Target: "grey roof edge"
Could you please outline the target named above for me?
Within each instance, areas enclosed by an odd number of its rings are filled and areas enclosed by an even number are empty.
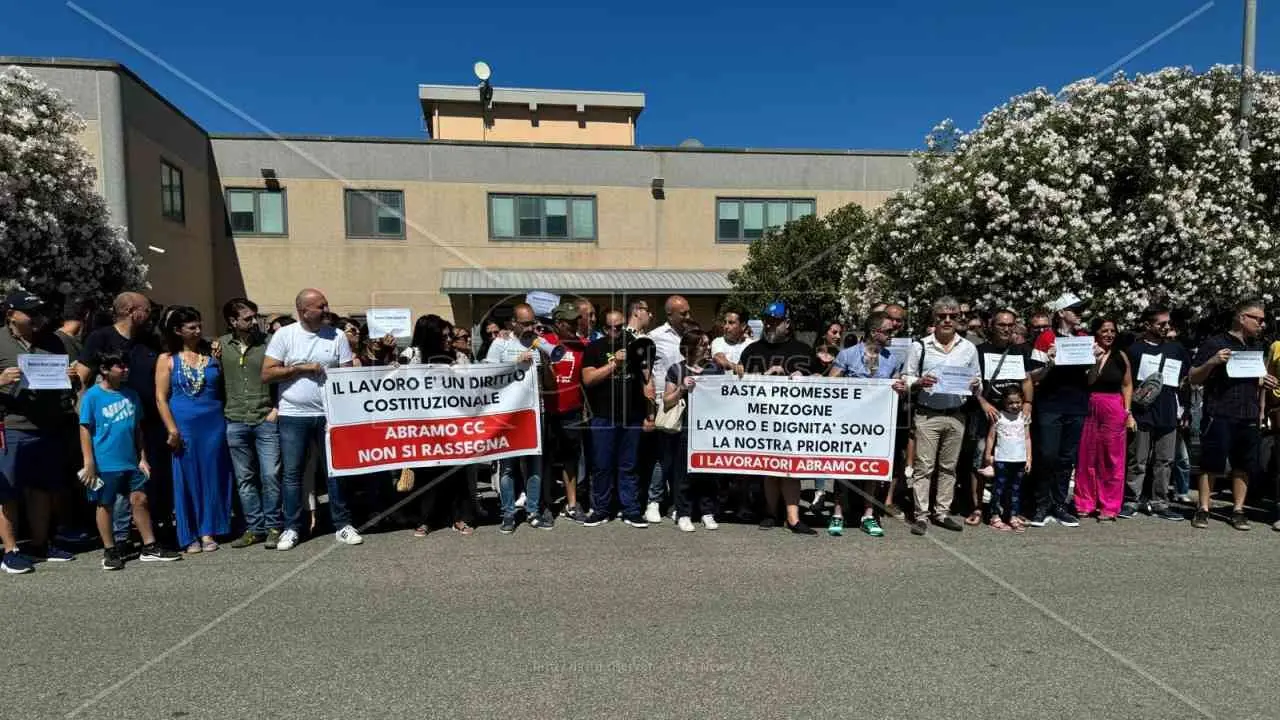
[[[433,145],[464,147],[517,148],[539,149],[681,153],[860,156],[910,157],[923,150],[767,148],[745,147],[696,147],[649,145],[616,145],[457,140],[438,140],[427,138],[391,138],[385,137],[291,134],[272,135],[257,133],[210,133],[210,139],[219,141],[238,140],[252,141],[259,140],[302,142],[365,143],[390,144]]]
[[[606,293],[613,292],[639,293],[654,292],[677,292],[690,295],[709,294],[721,294],[731,291],[727,277],[730,270],[682,270],[655,268],[623,269],[619,268],[585,271],[554,269],[505,269],[441,268],[441,291],[448,293],[488,294],[526,291],[538,289],[562,292]],[[514,283],[509,287],[493,287],[483,282],[477,282],[477,277],[483,278],[486,274],[497,276],[509,274],[518,275],[523,279],[538,275],[555,276],[578,275],[590,275],[603,280],[609,275],[618,274],[637,276],[699,276],[717,281],[714,287],[707,286],[697,287],[695,283],[672,285],[659,285],[649,288],[616,288],[594,287],[589,285],[567,287],[555,282],[539,283],[542,287],[516,287]]]
[[[559,106],[577,106],[621,108],[632,109],[638,114],[645,106],[645,94],[638,92],[595,91],[502,87],[494,86],[492,102],[521,104],[532,103]],[[478,102],[477,86],[457,85],[419,84],[419,99],[423,101],[468,102]]]
[[[123,63],[112,60],[60,57],[37,57],[0,55],[0,66],[11,65],[108,71],[126,76],[138,84],[197,130],[207,137],[211,135],[197,122]]]

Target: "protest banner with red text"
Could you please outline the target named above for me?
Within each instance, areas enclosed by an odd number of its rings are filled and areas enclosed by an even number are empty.
[[[888,481],[892,477],[898,395],[891,389],[892,380],[847,378],[750,376],[741,379],[731,376],[699,377],[688,402],[688,471],[727,474]]]
[[[481,463],[508,457],[541,454],[540,418],[536,375],[509,363],[483,363],[467,365],[406,365],[395,367],[342,368],[328,370],[325,386],[327,421],[326,443],[329,472],[337,476],[403,468]]]

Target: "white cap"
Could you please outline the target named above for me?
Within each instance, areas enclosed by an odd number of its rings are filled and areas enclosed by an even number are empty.
[[[1048,305],[1048,309],[1054,312],[1060,312],[1067,309],[1075,307],[1083,308],[1087,303],[1083,300],[1073,293],[1068,292],[1062,295]]]

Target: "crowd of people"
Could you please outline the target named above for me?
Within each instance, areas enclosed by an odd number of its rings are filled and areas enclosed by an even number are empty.
[[[337,543],[364,543],[356,525],[371,518],[412,528],[419,537],[440,526],[471,536],[486,511],[477,498],[482,476],[497,490],[497,531],[554,528],[558,518],[592,528],[617,519],[636,529],[670,520],[682,532],[716,529],[726,518],[803,535],[842,535],[849,515],[868,537],[885,537],[884,517],[905,520],[913,534],[983,525],[1012,534],[1053,523],[1076,528],[1086,516],[1108,523],[1142,513],[1171,522],[1188,519],[1178,508],[1191,504],[1189,442],[1193,411],[1199,414],[1200,474],[1190,525],[1207,528],[1216,478],[1230,477],[1233,528],[1249,530],[1245,495],[1265,474],[1261,444],[1266,424],[1280,428],[1280,341],[1271,346],[1261,378],[1227,371],[1237,353],[1264,350],[1265,307],[1259,300],[1239,303],[1226,326],[1191,343],[1172,326],[1170,309],[1151,306],[1132,329],[1102,314],[1083,324],[1087,303],[1070,294],[1024,317],[1009,308],[984,314],[948,296],[934,300],[924,334],[909,332],[907,308],[895,302],[876,306],[856,329],[836,319],[818,328],[813,343],[799,340],[787,303],[770,302],[759,316],[763,330],[754,338],[744,309],[724,307],[705,330],[679,295],[665,300],[660,325],[644,299],[600,312],[584,298],[562,302],[543,317],[522,302],[504,320],[490,315],[473,331],[433,314],[418,318],[406,347],[393,336],[371,338],[366,324],[333,314],[320,290],[299,292],[294,315],[263,316],[247,297],[226,301],[217,335],[191,306],[158,307],[140,293],[124,292],[113,301],[111,321],[90,331],[92,308],[75,300],[58,303],[21,291],[6,297],[0,344],[0,529],[5,573],[25,574],[38,562],[69,562],[77,549],[100,541],[104,569],[121,569],[127,561],[168,562],[229,546],[290,550],[326,523],[317,511],[322,503]],[[326,473],[324,374],[337,367],[514,362],[538,374],[543,453],[486,464],[411,469],[340,478]],[[895,476],[889,483],[729,477],[688,471],[687,397],[701,377],[725,374],[881,378],[900,395]],[[65,355],[69,389],[32,389],[20,368],[20,355]],[[1092,363],[1057,362],[1062,338],[1092,337]],[[942,392],[942,368],[967,368],[972,379],[968,393]]]

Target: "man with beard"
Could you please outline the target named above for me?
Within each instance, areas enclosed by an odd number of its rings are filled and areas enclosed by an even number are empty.
[[[652,425],[652,401],[644,396],[653,356],[653,342],[635,336],[633,327],[625,326],[623,313],[611,309],[605,316],[605,336],[589,345],[583,356],[582,380],[591,414],[590,428],[593,459],[591,470],[592,509],[583,524],[589,528],[608,522],[615,486],[625,524],[638,528],[648,527],[641,505],[636,467],[642,428]],[[639,317],[633,306],[632,319]]]
[[[172,497],[173,493],[171,452],[167,442],[167,431],[160,419],[156,404],[155,367],[159,354],[158,342],[152,329],[153,305],[145,295],[133,292],[125,292],[115,296],[112,307],[115,322],[89,333],[75,367],[80,383],[81,394],[93,385],[98,374],[97,359],[104,352],[117,352],[127,357],[130,371],[125,384],[138,395],[141,403],[143,445],[152,470],[146,486],[153,526],[158,534],[164,527],[172,528]],[[122,496],[116,503],[113,512],[113,530],[115,542],[125,555],[130,554],[126,544],[131,523],[131,508],[127,498]]]
[[[1023,413],[1027,418],[1032,417],[1034,385],[1028,373],[1031,363],[1031,348],[1014,343],[1014,333],[1017,323],[1016,314],[1011,310],[1005,309],[996,312],[991,320],[990,339],[977,346],[978,358],[982,373],[983,385],[978,400],[981,410],[972,417],[972,436],[975,442],[971,471],[972,479],[971,493],[972,511],[966,523],[972,525],[980,524],[982,517],[982,503],[984,476],[981,470],[990,423],[997,420],[1001,411],[1001,399],[1008,388],[1016,387],[1020,390],[1023,401]]]
[[[1275,376],[1251,377],[1233,377],[1226,367],[1235,353],[1263,351],[1264,345],[1259,341],[1266,319],[1264,303],[1260,300],[1244,301],[1236,306],[1228,332],[1208,338],[1199,347],[1189,375],[1190,384],[1205,388],[1201,433],[1202,448],[1200,464],[1198,507],[1192,522],[1193,528],[1207,528],[1213,476],[1225,472],[1229,461],[1231,472],[1233,509],[1231,524],[1236,530],[1250,530],[1250,524],[1244,510],[1248,481],[1257,465],[1260,436],[1259,420],[1262,412],[1262,389],[1275,389],[1278,384]]]
[[[67,463],[68,434],[77,431],[73,390],[32,390],[23,382],[18,359],[23,355],[62,355],[63,345],[49,329],[50,313],[44,301],[36,295],[19,291],[8,296],[4,304],[6,326],[0,333],[0,414],[3,421],[3,449],[0,453],[0,538],[5,546],[0,568],[11,575],[31,572],[31,558],[57,562],[73,560],[72,554],[55,546],[50,540],[54,500],[70,483],[70,469]],[[17,502],[19,494],[25,495],[28,526],[33,540],[30,558],[18,552],[16,533]]]
[[[763,314],[764,336],[743,350],[740,363],[745,374],[783,376],[794,377],[813,374],[820,365],[811,348],[793,338],[790,318],[786,304],[776,300],[766,307]],[[813,535],[817,532],[801,521],[799,515],[800,482],[797,478],[767,477],[764,481],[766,506],[764,516],[759,525],[760,529],[769,529],[776,526],[776,512],[780,496],[785,504],[785,526],[795,534]]]

